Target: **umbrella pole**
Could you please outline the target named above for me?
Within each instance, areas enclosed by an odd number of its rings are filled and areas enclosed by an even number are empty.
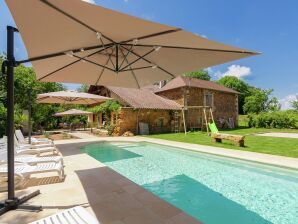
[[[41,206],[22,206],[23,203],[34,197],[40,193],[38,190],[34,192],[21,198],[15,197],[14,174],[15,174],[14,165],[14,68],[16,64],[14,56],[14,33],[19,31],[15,28],[7,25],[7,59],[2,67],[3,71],[7,76],[7,128],[6,132],[7,136],[7,157],[8,174],[7,172],[8,180],[8,197],[2,205],[0,211],[0,215],[4,214],[10,210],[21,208],[33,210],[41,210]]]

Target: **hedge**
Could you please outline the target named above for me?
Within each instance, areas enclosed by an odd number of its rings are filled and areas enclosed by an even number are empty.
[[[267,112],[265,112],[257,114],[249,114],[248,116],[248,120],[249,118],[248,124],[250,127],[263,128],[285,128],[298,129],[298,112],[293,110],[287,110],[287,111]]]

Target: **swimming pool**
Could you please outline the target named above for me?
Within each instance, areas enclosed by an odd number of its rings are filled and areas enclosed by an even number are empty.
[[[267,224],[272,223],[285,224],[298,224],[298,172],[269,166],[195,152],[151,143],[104,142],[85,146],[82,150],[124,176],[177,207],[206,224]]]

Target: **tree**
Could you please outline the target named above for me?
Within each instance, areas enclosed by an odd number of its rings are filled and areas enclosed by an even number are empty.
[[[296,100],[294,100],[291,102],[291,106],[297,111],[298,111],[298,95],[296,95]]]
[[[65,90],[65,88],[61,83],[57,83],[37,82],[34,78],[34,81],[32,93],[32,112],[33,128],[35,129],[39,129],[40,127],[44,127],[50,129],[54,128],[57,126],[59,118],[51,116],[56,112],[65,110],[62,108],[68,107],[68,106],[53,104],[38,104],[36,101],[37,94],[49,92],[53,92]]]
[[[2,74],[2,70],[0,68],[0,103],[4,104],[4,103],[6,99],[6,78],[4,74]],[[0,63],[1,67],[4,60],[5,59],[3,55],[0,55]]]
[[[119,102],[112,100],[107,100],[107,101],[97,106],[90,108],[89,111],[95,114],[104,113],[108,115],[109,117],[111,112],[119,110],[119,109],[121,106]]]
[[[245,100],[245,98],[251,94],[251,91],[252,87],[242,80],[236,77],[232,76],[225,76],[223,77],[217,81],[217,83],[234,90],[239,92],[240,93],[238,97],[238,108],[239,114],[244,114],[243,107]]]
[[[63,90],[65,89],[61,83],[51,83],[37,82],[36,78],[35,73],[32,67],[28,67],[21,65],[15,68],[15,78],[14,82],[15,98],[15,123],[16,127],[21,128],[22,124],[27,118],[23,116],[23,110],[28,110],[29,100],[28,95],[30,90],[32,98],[32,114],[33,126],[37,127],[39,123],[42,124],[53,126],[52,124],[56,124],[57,118],[51,116],[55,111],[58,105],[52,105],[36,104],[36,98],[37,94],[47,92],[51,92]],[[6,95],[6,75],[2,74],[0,70],[0,126],[0,136],[5,135],[6,115],[7,98]],[[0,64],[1,66],[5,58],[5,55],[0,55]]]
[[[271,112],[280,111],[281,107],[281,104],[280,104],[278,99],[276,97],[272,97],[268,102],[267,106],[267,110]]]
[[[240,92],[238,100],[239,106],[239,114],[253,113],[257,113],[271,111],[276,111],[280,110],[280,105],[277,98],[271,96],[273,90],[271,89],[267,90],[263,90],[249,85],[249,84],[242,80],[236,77],[232,76],[225,76],[216,82],[234,90]]]
[[[276,111],[280,110],[280,105],[276,97],[271,97],[271,95],[273,91],[272,89],[267,90],[263,90],[258,88],[254,88],[251,95],[245,98],[245,102],[243,106],[243,109],[245,113],[256,113],[272,111]]]
[[[88,93],[88,92],[90,85],[86,84],[82,84],[81,86],[77,88],[78,93],[79,92],[83,92]]]
[[[6,109],[3,104],[3,103],[0,102],[0,136],[3,136],[5,134],[6,124]]]
[[[184,74],[184,76],[198,79],[210,81],[211,77],[208,72],[209,71],[203,70],[198,70],[200,71],[189,72]]]

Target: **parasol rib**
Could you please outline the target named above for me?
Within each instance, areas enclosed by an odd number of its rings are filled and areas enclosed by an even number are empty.
[[[250,54],[254,55],[259,53],[257,53],[248,51],[227,50],[221,49],[203,48],[195,48],[185,47],[173,46],[161,45],[157,45],[159,46],[163,48],[178,49],[191,50],[208,51],[214,51],[218,52],[233,53]],[[155,47],[156,45],[149,45],[141,44],[137,44],[133,46],[146,47]],[[131,44],[124,43],[121,45],[129,46],[133,45]]]
[[[137,70],[146,69],[150,68],[153,69],[152,67],[154,66],[148,66],[138,67],[132,68],[131,65],[129,69],[126,69],[122,70],[119,72],[133,71]]]
[[[139,89],[140,89],[140,86],[136,76],[134,70],[131,70],[131,73],[136,82]],[[123,57],[124,57],[124,61],[125,60],[128,65],[129,63],[129,62],[127,58],[123,56],[125,55],[124,54],[122,49],[120,46],[120,51]],[[130,69],[132,69],[132,68],[129,64]]]
[[[103,49],[100,50],[95,52],[94,52],[91,54],[87,55],[83,57],[81,58],[83,59],[79,59],[66,65],[59,68],[53,71],[42,77],[38,79],[39,81],[47,77],[52,75],[57,72],[62,70],[80,61],[81,61],[81,60],[94,55],[103,51],[105,50]],[[109,47],[109,48],[113,46],[114,45],[110,46]],[[65,56],[65,53],[64,54]]]
[[[139,56],[138,57],[138,58],[131,62],[123,68],[119,70],[121,71],[126,69],[126,68],[131,66],[131,65],[144,58],[155,51],[155,49],[151,49],[151,50],[144,54],[145,55]],[[129,51],[132,53],[133,53],[133,51]]]
[[[171,73],[163,68],[159,66],[156,67],[169,75],[173,78],[175,78],[175,76]],[[153,64],[155,64],[153,62],[145,58],[141,58],[148,63]],[[131,53],[138,57],[142,57],[140,55],[132,51],[131,52]],[[122,46],[125,50],[128,50],[126,47]]]
[[[81,59],[79,60],[83,60],[87,62],[95,65],[109,70],[114,72],[114,70],[106,66],[100,64],[87,59],[84,59],[76,55],[72,55],[75,57]]]
[[[96,86],[99,81],[101,77],[102,76],[105,69],[106,68],[102,68],[101,72],[95,84]],[[113,47],[111,54],[110,54],[108,59],[105,64],[106,65],[107,65],[111,58],[112,53],[113,55],[114,49]]]
[[[30,62],[51,58],[65,55],[66,52],[72,52],[74,53],[81,52],[82,48],[83,49],[86,51],[95,49],[102,48],[102,46],[96,45],[95,46],[83,47],[70,50],[62,51],[45,55],[33,57],[28,59],[16,61],[17,64],[21,64],[25,63]],[[112,43],[105,45],[105,47],[110,47],[115,45]]]

